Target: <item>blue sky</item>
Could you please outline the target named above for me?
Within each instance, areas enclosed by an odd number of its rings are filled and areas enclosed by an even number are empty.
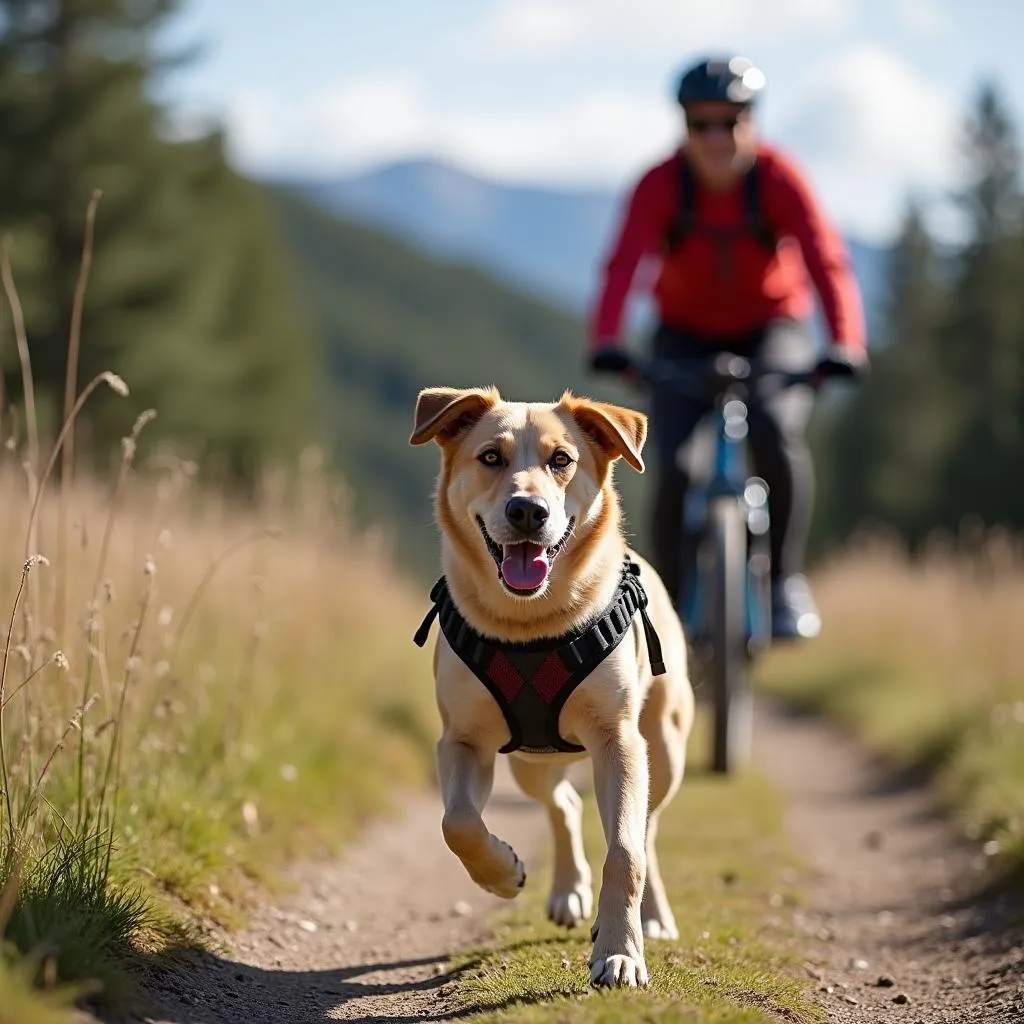
[[[762,118],[763,133],[784,147],[809,171],[834,219],[866,239],[882,241],[892,233],[908,190],[940,198],[962,178],[956,143],[962,117],[983,76],[995,76],[1024,124],[1024,2],[1017,0],[605,0],[248,0],[191,0],[168,34],[173,42],[206,42],[206,55],[167,84],[169,97],[185,113],[214,114],[228,127],[233,158],[245,171],[337,175],[405,156],[440,155],[493,178],[625,190],[646,165],[669,151],[678,137],[678,118],[669,97],[679,66],[708,48],[742,51],[762,65],[769,82]]]

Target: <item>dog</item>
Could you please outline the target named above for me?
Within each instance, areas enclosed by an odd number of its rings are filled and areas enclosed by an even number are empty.
[[[506,752],[518,787],[547,810],[554,842],[554,877],[547,904],[548,918],[570,929],[589,919],[593,911],[592,878],[581,835],[582,800],[565,775],[571,762],[590,757],[595,796],[607,842],[597,914],[592,928],[591,983],[599,987],[646,987],[645,940],[679,937],[657,864],[657,818],[681,785],[694,710],[684,633],[671,598],[654,569],[627,545],[613,471],[619,459],[641,474],[648,419],[638,411],[564,392],[557,403],[505,402],[496,388],[431,387],[418,393],[410,444],[438,443],[441,464],[434,491],[434,519],[439,531],[443,575],[432,593],[435,603],[416,639],[423,646],[434,615],[442,621],[432,657],[442,731],[435,755],[443,802],[442,837],[478,886],[502,898],[515,898],[525,885],[525,867],[510,845],[490,833],[482,818],[498,753]]]

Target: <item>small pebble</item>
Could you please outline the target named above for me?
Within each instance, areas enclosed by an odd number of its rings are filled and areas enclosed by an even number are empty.
[[[319,929],[316,923],[307,919],[303,919],[298,921],[298,926],[304,931],[310,933],[314,933]]]
[[[855,1006],[859,1004],[859,1000],[852,996],[846,995],[848,996],[844,996],[844,1000],[847,1004]]]
[[[864,835],[864,844],[868,849],[877,850],[881,848],[884,844],[884,834],[878,830],[872,830]]]
[[[893,987],[895,984],[895,979],[888,975],[880,975],[876,982],[876,987]]]
[[[350,932],[354,932],[358,930],[358,925],[356,921],[350,919],[345,921],[343,926],[345,930]]]
[[[893,1003],[900,1005],[904,1005],[909,1003],[909,997],[904,993],[898,993],[892,999]]]
[[[453,913],[457,916],[466,916],[472,913],[472,907],[466,901],[457,901],[453,907]]]
[[[870,966],[867,960],[860,958],[854,958],[850,960],[849,966],[853,969],[861,971],[867,970]]]

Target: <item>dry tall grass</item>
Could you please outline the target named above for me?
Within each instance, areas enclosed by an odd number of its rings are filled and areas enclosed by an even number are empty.
[[[173,458],[107,485],[81,480],[62,497],[69,527],[62,560],[55,559],[62,510],[56,496],[40,500],[35,528],[24,474],[11,453],[0,471],[5,527],[0,537],[0,610],[5,634],[0,762],[5,782],[0,809],[0,889],[20,871],[19,898],[0,919],[10,940],[59,978],[100,978],[109,997],[117,998],[132,943],[165,940],[169,930],[153,910],[184,903],[207,916],[228,920],[245,899],[247,879],[288,854],[312,854],[384,808],[402,783],[419,784],[428,777],[434,723],[430,678],[411,641],[426,597],[400,580],[378,542],[348,531],[344,497],[310,457],[300,471],[297,491],[268,483],[258,509],[239,507],[195,487],[193,468]]]
[[[937,543],[917,559],[910,559],[898,544],[877,537],[857,543],[818,574],[815,585],[825,622],[821,638],[804,648],[774,651],[760,674],[766,687],[827,711],[854,728],[877,749],[907,765],[933,769],[969,833],[988,840],[987,850],[1021,866],[1024,860],[1024,543],[1003,534],[970,534],[955,545]]]

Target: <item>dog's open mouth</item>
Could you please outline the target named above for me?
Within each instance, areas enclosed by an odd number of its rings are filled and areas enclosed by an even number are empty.
[[[497,565],[500,580],[508,590],[521,595],[528,595],[538,592],[547,580],[553,563],[570,536],[576,519],[570,518],[566,531],[555,545],[548,548],[531,541],[522,541],[500,545],[491,538],[482,519],[478,517],[477,521],[489,552]]]

